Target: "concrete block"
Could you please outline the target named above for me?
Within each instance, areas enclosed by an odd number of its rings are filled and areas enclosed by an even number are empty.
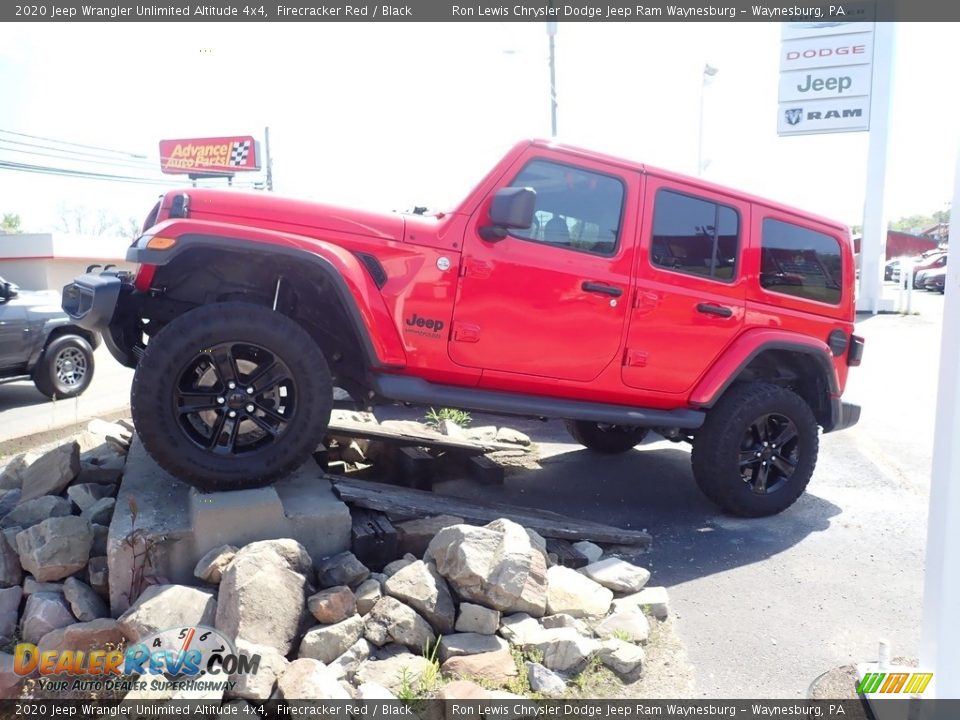
[[[505,471],[503,466],[485,456],[474,456],[467,459],[466,464],[467,473],[469,477],[480,484],[489,485],[504,485]]]
[[[140,561],[134,554],[142,556],[149,550],[150,564],[145,573],[171,583],[195,585],[194,570],[199,560],[213,548],[223,545],[243,546],[254,541],[291,537],[301,543],[315,560],[350,549],[351,517],[347,506],[334,496],[329,482],[322,478],[320,468],[311,461],[287,478],[265,488],[203,494],[168,474],[151,459],[138,440],[133,439],[107,540],[111,611],[115,618],[131,605],[131,585]]]

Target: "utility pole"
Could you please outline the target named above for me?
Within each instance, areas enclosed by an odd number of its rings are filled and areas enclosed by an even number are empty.
[[[547,22],[546,27],[549,43],[549,64],[550,86],[551,122],[551,137],[556,137],[557,133],[557,109],[558,111],[557,99],[555,61],[555,38],[557,31],[557,22]],[[552,9],[553,3],[552,1],[548,4]]]
[[[706,87],[712,78],[719,72],[718,68],[705,64],[703,72],[700,97],[699,130],[697,170],[697,175],[700,176],[705,168],[703,155],[704,139],[704,108]]]
[[[267,191],[273,191],[272,161],[270,151],[270,141],[269,128],[268,125],[265,129],[265,153],[266,175],[266,187]]]

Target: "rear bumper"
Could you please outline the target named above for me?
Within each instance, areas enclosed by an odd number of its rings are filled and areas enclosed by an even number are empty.
[[[125,366],[135,367],[137,360],[123,322],[122,299],[134,289],[128,272],[105,271],[100,273],[89,272],[74,278],[62,291],[62,308],[74,323],[85,329],[98,333],[103,337],[104,343],[115,358]]]

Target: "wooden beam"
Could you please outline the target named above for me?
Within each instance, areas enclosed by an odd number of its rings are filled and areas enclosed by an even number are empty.
[[[644,548],[649,547],[652,538],[645,532],[623,529],[600,523],[580,520],[553,512],[498,503],[471,501],[408,488],[326,474],[340,499],[349,504],[386,513],[394,520],[399,520],[445,514],[457,516],[472,524],[485,524],[500,518],[509,519],[546,537],[577,541],[582,540],[611,544],[629,545]]]
[[[527,453],[527,448],[516,444],[491,441],[476,441],[464,438],[454,438],[426,429],[415,428],[414,424],[392,427],[379,424],[355,422],[344,419],[331,420],[327,430],[327,435],[337,438],[360,438],[379,440],[401,446],[426,447],[458,452],[470,455],[479,455],[498,450],[512,450]]]

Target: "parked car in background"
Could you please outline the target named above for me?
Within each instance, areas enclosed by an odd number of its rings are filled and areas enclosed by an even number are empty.
[[[926,279],[929,274],[938,270],[945,269],[947,261],[946,253],[931,258],[926,262],[916,268],[914,276],[914,289],[923,289]]]
[[[905,259],[898,257],[887,262],[884,267],[884,281],[899,281],[902,264]]]
[[[60,293],[56,291],[22,291],[15,285],[0,278],[0,384],[21,380],[32,380],[40,392],[54,400],[78,396],[90,385],[94,371],[94,351],[100,340],[98,334],[73,324],[60,306]]]
[[[945,287],[946,267],[938,269],[926,271],[924,279],[924,289],[928,291],[935,291],[943,294],[945,291]]]

